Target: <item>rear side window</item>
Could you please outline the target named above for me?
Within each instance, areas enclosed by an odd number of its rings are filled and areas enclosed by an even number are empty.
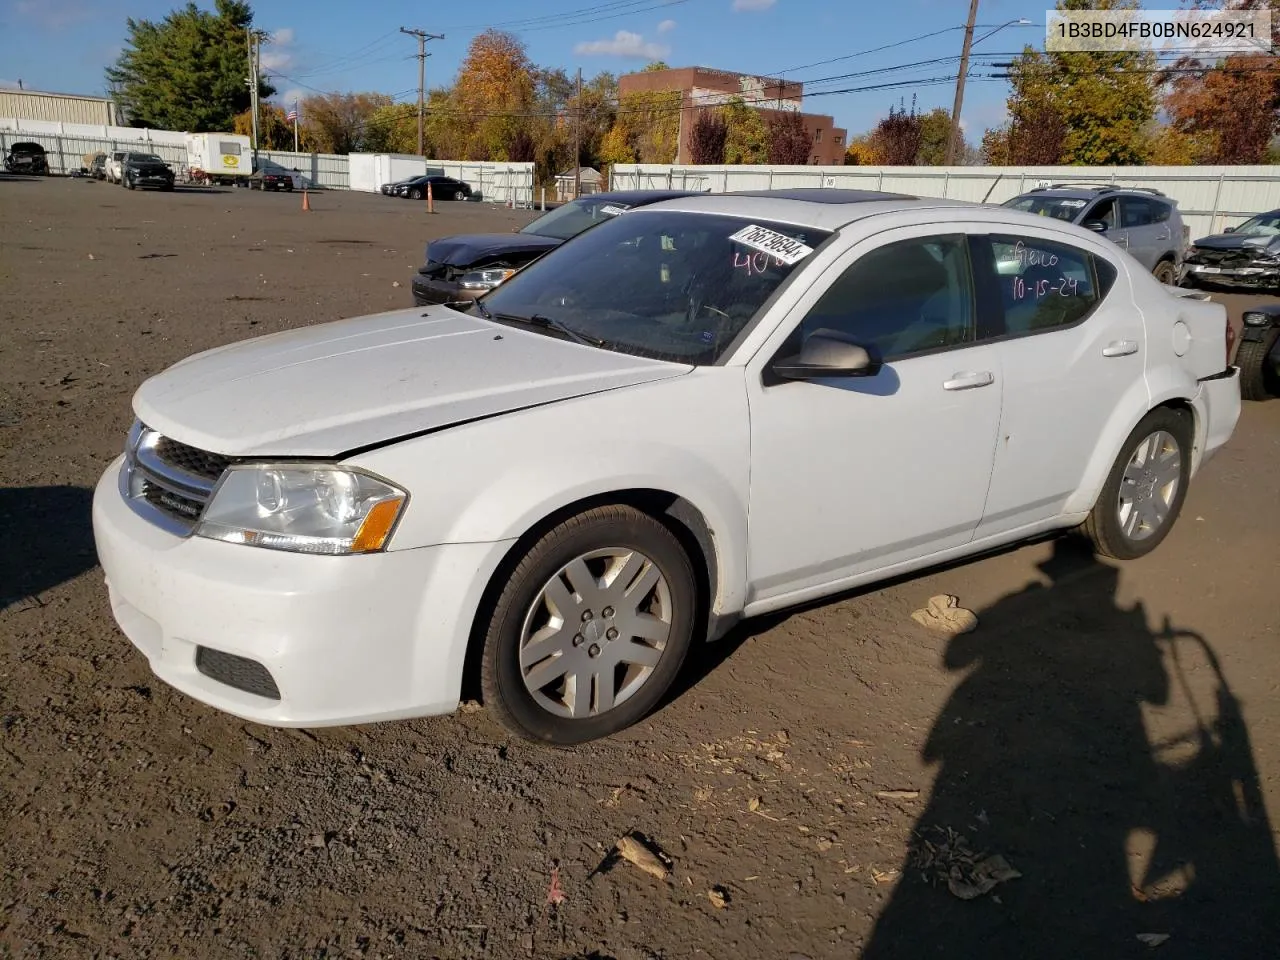
[[[1163,201],[1151,201],[1154,223],[1162,223],[1168,221],[1172,214],[1172,205]]]
[[[1037,238],[999,235],[990,237],[991,259],[1004,310],[1006,334],[1018,335],[1068,327],[1083,321],[1093,312],[1112,287],[1116,278],[1115,268],[1103,259],[1073,246]]]

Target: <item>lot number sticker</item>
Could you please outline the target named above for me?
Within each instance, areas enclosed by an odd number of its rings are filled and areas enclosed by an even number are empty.
[[[752,224],[732,235],[729,239],[773,256],[784,264],[793,265],[811,253],[813,249],[805,244],[786,235]]]
[[[625,206],[611,205],[605,205],[600,208],[600,213],[609,216],[616,216],[625,212],[629,208]]]

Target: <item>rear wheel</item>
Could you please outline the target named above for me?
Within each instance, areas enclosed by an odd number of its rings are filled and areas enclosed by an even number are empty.
[[[1136,559],[1153,551],[1169,533],[1179,514],[1186,495],[1194,424],[1189,413],[1161,406],[1149,412],[1129,435],[1083,528],[1099,555],[1120,560]]]
[[[1262,341],[1245,340],[1240,343],[1234,363],[1240,368],[1240,387],[1243,400],[1260,401],[1280,396],[1280,377],[1268,369],[1268,358],[1270,353],[1280,339],[1280,330],[1274,330]]]
[[[1168,285],[1176,285],[1178,277],[1178,273],[1175,263],[1169,260],[1164,260],[1157,264],[1153,274],[1156,279],[1163,284]]]
[[[486,628],[480,678],[486,705],[509,730],[529,739],[566,745],[608,736],[640,720],[661,700],[678,674],[691,643],[697,594],[692,564],[674,534],[656,519],[630,506],[614,505],[592,509],[560,524],[538,539],[507,576]]]
[[[457,190],[454,194],[454,201],[460,201],[465,200],[467,196],[466,192],[462,190]]]

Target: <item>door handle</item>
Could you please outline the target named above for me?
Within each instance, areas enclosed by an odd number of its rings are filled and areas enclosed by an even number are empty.
[[[944,390],[953,391],[972,389],[990,385],[995,381],[992,372],[985,372],[973,373],[965,372],[963,373],[955,373],[951,379],[944,381],[943,386]]]
[[[1118,357],[1130,355],[1137,353],[1140,345],[1135,341],[1129,340],[1122,340],[1120,341],[1114,341],[1106,346],[1103,351],[1104,357]]]

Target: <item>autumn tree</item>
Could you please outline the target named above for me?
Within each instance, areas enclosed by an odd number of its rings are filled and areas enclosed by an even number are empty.
[[[913,165],[920,152],[923,136],[923,118],[916,113],[914,102],[909,113],[904,105],[897,108],[891,107],[888,116],[880,120],[870,136],[870,143],[884,165]]]
[[[466,159],[489,160],[509,160],[509,148],[518,130],[528,122],[535,100],[535,69],[522,42],[513,35],[491,28],[473,38],[460,67],[452,91],[452,98],[467,130]]]
[[[322,153],[347,154],[362,149],[366,140],[369,123],[379,110],[392,104],[391,98],[383,94],[363,92],[318,94],[307,98],[301,104],[302,129],[305,133],[309,149]]]
[[[741,97],[733,97],[722,108],[727,130],[724,162],[730,164],[763,164],[768,162],[770,136],[768,128],[758,110],[747,105]]]
[[[806,164],[810,157],[813,139],[805,127],[802,116],[796,111],[783,111],[769,119],[767,125],[769,133],[768,150],[768,163],[785,165],[792,164]]]
[[[365,122],[361,148],[367,152],[384,153],[417,154],[417,105],[408,103],[389,103],[375,109]]]
[[[1272,53],[1230,55],[1211,63],[1189,56],[1180,58],[1162,78],[1167,83],[1163,106],[1184,150],[1196,163],[1223,164],[1253,164],[1266,163],[1271,142],[1280,134],[1280,60]],[[1280,44],[1280,0],[1235,0],[1226,7],[1235,10],[1271,10],[1273,43]],[[1217,8],[1221,5],[1195,0],[1192,5],[1198,8]]]
[[[692,124],[690,132],[690,162],[699,165],[722,165],[725,161],[725,150],[728,133],[727,121],[719,110],[703,110],[698,113]]]
[[[917,153],[913,162],[917,164],[934,166],[944,164],[946,157],[946,150],[952,127],[950,112],[942,108],[936,108],[920,116],[920,141]],[[957,146],[955,155],[958,159],[967,155],[969,148],[961,130],[957,137]]]
[[[636,162],[636,155],[629,132],[624,126],[615,124],[603,138],[599,153],[599,161],[603,164],[611,165],[618,164],[628,164]]]
[[[279,107],[265,103],[259,103],[259,135],[258,144],[260,148],[271,150],[291,150],[293,146],[293,126],[286,118],[285,111]],[[252,136],[252,107],[235,116],[232,127],[232,132],[246,136]]]
[[[618,119],[627,132],[632,149],[641,163],[673,163],[676,159],[682,107],[682,92],[676,91],[646,91],[628,94],[619,99]]]
[[[106,73],[107,84],[132,126],[196,132],[228,131],[237,115],[250,107],[251,95],[244,78],[249,75],[247,35],[254,19],[249,4],[240,0],[216,0],[213,11],[200,10],[194,2],[175,10],[159,21],[126,19],[126,45]],[[274,87],[263,81],[258,92],[264,97],[274,94]]]
[[[846,150],[845,159],[845,165],[875,166],[881,165],[883,161],[872,141],[870,135],[861,135],[851,138]]]

